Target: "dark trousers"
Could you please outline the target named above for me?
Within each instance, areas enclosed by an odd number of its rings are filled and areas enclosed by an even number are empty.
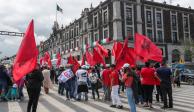
[[[172,87],[168,87],[164,86],[161,85],[161,89],[163,97],[164,103],[164,107],[168,107],[173,107],[173,103],[172,92]],[[167,95],[169,99],[169,106],[168,106],[167,101]]]
[[[156,100],[159,102],[160,97],[162,102],[163,100],[163,98],[160,86],[156,86],[157,93],[156,96]]]
[[[27,108],[27,112],[36,112],[37,107],[40,93],[41,89],[39,88],[27,88],[28,96],[29,96],[29,100]]]
[[[91,87],[92,91],[93,99],[95,99],[95,91],[99,100],[99,98],[98,85],[97,83],[96,83],[91,83]]]
[[[144,102],[148,103],[152,103],[152,99],[153,91],[154,86],[152,85],[141,85],[143,86],[144,96]]]
[[[75,81],[74,80],[70,80],[66,82],[65,82],[66,96],[68,99],[71,98],[69,99],[76,98],[75,95]]]
[[[22,99],[24,96],[23,91],[23,87],[19,87],[18,90],[19,95],[19,99]]]
[[[59,83],[58,91],[58,95],[59,94],[63,95],[64,93],[64,85],[65,87],[64,83]]]

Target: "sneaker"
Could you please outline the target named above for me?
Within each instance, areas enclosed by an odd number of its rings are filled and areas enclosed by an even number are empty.
[[[162,106],[164,107],[161,107],[161,109],[165,109],[164,110],[168,108],[166,106]]]
[[[116,108],[116,105],[110,105],[110,107]]]
[[[70,101],[75,102],[76,100],[72,98],[71,100],[70,98]]]
[[[120,105],[116,108],[121,109],[123,109],[123,107],[124,106]]]
[[[169,106],[168,108],[173,108],[173,106]]]

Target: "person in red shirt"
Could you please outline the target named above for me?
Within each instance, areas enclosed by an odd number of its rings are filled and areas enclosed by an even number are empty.
[[[150,62],[146,62],[145,65],[145,66],[146,67],[142,68],[141,73],[141,83],[143,88],[144,96],[144,100],[145,104],[144,107],[148,107],[153,108],[152,105],[152,95],[155,83],[156,76],[155,75],[155,69],[151,67]]]
[[[115,65],[111,65],[111,69],[112,71],[110,75],[111,87],[111,91],[112,89],[111,93],[112,103],[111,107],[115,107],[113,108],[117,107],[118,109],[122,109],[123,107],[118,93],[119,85],[119,76],[118,72],[115,68]]]
[[[110,66],[108,67],[107,65],[107,68],[103,70],[101,78],[102,78],[102,82],[104,93],[105,98],[103,99],[106,101],[111,101],[111,97],[110,96],[111,90],[109,89],[111,89],[110,85],[111,87],[110,82],[110,76],[109,76],[111,73]]]

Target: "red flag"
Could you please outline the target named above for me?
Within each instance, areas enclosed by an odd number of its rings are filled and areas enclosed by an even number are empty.
[[[31,72],[35,69],[37,63],[38,49],[36,48],[36,44],[34,34],[34,25],[33,20],[32,20],[29,25],[25,33],[24,37],[22,41],[19,49],[17,53],[16,58],[13,65],[13,76],[15,81],[17,81],[21,79],[22,77]]]
[[[43,65],[44,59],[42,56],[40,59],[40,65]]]
[[[116,61],[116,69],[119,70],[125,63],[129,63],[131,65],[135,65],[136,62],[135,57],[136,55],[133,48],[128,48],[128,38],[126,38],[122,49]]]
[[[93,59],[93,55],[88,51],[86,50],[85,56],[86,58],[87,63],[91,66],[94,66],[95,64]]]
[[[95,64],[104,64],[102,65],[106,66],[105,62],[102,56],[95,47],[93,50],[93,58],[95,62]]]
[[[60,66],[61,62],[61,57],[60,53],[57,53],[57,64],[56,64],[58,68]]]
[[[97,42],[96,41],[96,46],[99,50],[101,55],[105,57],[108,57],[108,51],[105,47],[101,45]]]
[[[78,61],[77,62],[77,58],[76,60],[75,58],[71,56],[71,53],[68,59],[68,64],[74,65],[73,66],[72,70],[75,74],[78,69],[79,69],[80,65]]]
[[[144,61],[148,61],[149,59],[152,60],[159,62],[161,62],[163,57],[162,56],[162,50],[155,45],[150,39],[143,35],[141,35],[137,33],[136,32],[135,39],[135,50],[136,54],[144,58]]]
[[[85,65],[85,53],[82,57],[81,67],[83,65]]]
[[[44,61],[47,62],[49,68],[53,67],[52,66],[51,60],[50,56],[48,52],[47,51],[44,55]]]
[[[115,62],[118,58],[118,54],[119,55],[123,47],[123,44],[120,42],[116,42],[115,40],[112,50],[112,54],[115,58]]]

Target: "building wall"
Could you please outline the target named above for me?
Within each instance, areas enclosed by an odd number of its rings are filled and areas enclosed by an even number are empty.
[[[184,8],[177,6],[172,6],[167,4],[161,3],[152,2],[152,1],[141,0],[141,4],[137,4],[137,0],[106,0],[105,2],[101,2],[97,7],[86,8],[81,12],[81,17],[69,25],[61,28],[55,23],[52,34],[49,39],[44,42],[43,49],[44,53],[46,51],[57,52],[56,49],[61,48],[60,52],[63,52],[65,57],[69,56],[71,48],[71,53],[77,56],[83,54],[85,44],[87,43],[92,46],[95,39],[95,34],[98,34],[98,40],[100,41],[104,39],[104,30],[108,28],[108,37],[112,40],[118,40],[122,41],[125,37],[129,36],[129,31],[131,38],[130,44],[133,45],[133,40],[135,32],[140,32],[145,35],[149,36],[148,30],[153,32],[150,38],[160,47],[164,50],[164,57],[171,62],[172,58],[170,55],[172,50],[176,48],[184,55],[184,47],[182,43],[184,39],[194,39],[194,23],[194,10],[188,8]],[[127,21],[126,17],[128,17],[127,10],[132,10],[132,24],[127,25]],[[188,15],[189,29],[188,31],[185,31],[184,26],[185,26],[184,19],[185,15]],[[158,14],[161,13],[161,22],[162,28],[157,27]],[[108,18],[107,23],[104,23],[104,12],[107,8],[107,14]],[[149,11],[151,11],[151,22],[150,27],[148,23],[148,15]],[[159,40],[159,35],[158,31],[162,31],[162,40]],[[173,21],[177,22],[176,23],[176,27],[174,31]],[[113,45],[110,42],[110,44],[104,46],[109,48]],[[177,32],[177,42],[173,37]],[[97,17],[97,25],[95,28],[95,17]],[[138,10],[138,5],[141,5],[139,9]],[[176,19],[172,20],[173,16]],[[137,16],[140,15],[141,17]],[[188,35],[188,37],[185,36]]]

